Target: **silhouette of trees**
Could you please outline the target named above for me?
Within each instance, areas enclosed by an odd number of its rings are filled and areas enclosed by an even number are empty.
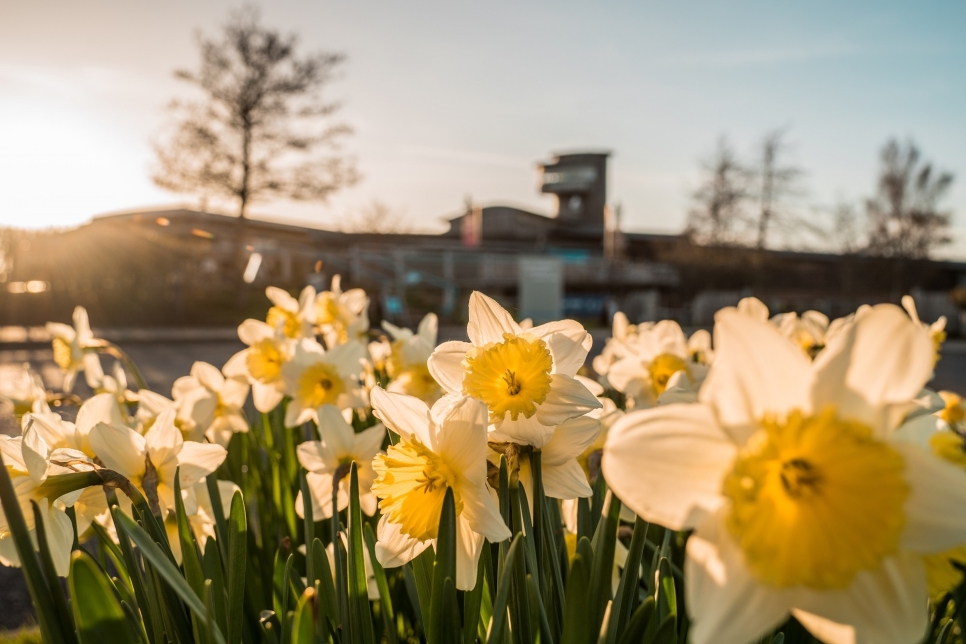
[[[749,172],[738,160],[733,148],[725,137],[721,137],[714,152],[702,165],[705,176],[703,183],[692,195],[694,205],[688,214],[686,233],[700,245],[726,245],[739,243],[741,228],[749,195]]]

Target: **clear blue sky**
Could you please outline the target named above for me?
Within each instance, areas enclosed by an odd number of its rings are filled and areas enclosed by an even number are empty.
[[[403,213],[416,227],[439,230],[441,218],[459,211],[467,194],[484,203],[512,203],[551,213],[553,201],[537,194],[535,164],[556,150],[586,147],[612,149],[610,197],[624,204],[625,229],[676,230],[682,226],[701,160],[723,133],[748,155],[768,129],[788,126],[796,160],[807,172],[805,207],[860,199],[873,189],[879,147],[891,136],[914,137],[928,158],[959,176],[947,205],[957,211],[958,243],[951,253],[966,257],[966,6],[961,2],[899,3],[653,2],[367,1],[294,0],[264,4],[264,22],[300,32],[305,47],[345,51],[350,59],[330,96],[345,102],[340,116],[358,130],[346,147],[357,158],[365,180],[325,205],[260,204],[253,212],[336,226],[345,215],[376,199]],[[213,34],[236,2],[4,0],[0,25],[0,224],[36,227],[77,224],[102,211],[193,202],[153,187],[148,177],[152,156],[150,141],[165,124],[165,103],[188,92],[170,73],[196,63],[195,29]]]

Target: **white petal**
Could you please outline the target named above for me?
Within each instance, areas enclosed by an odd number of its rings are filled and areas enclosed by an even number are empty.
[[[326,453],[336,460],[353,452],[355,434],[353,428],[346,422],[338,408],[333,405],[323,405],[317,409],[319,435],[326,448]],[[310,469],[303,463],[306,468]]]
[[[599,437],[601,428],[599,419],[588,416],[584,416],[569,420],[557,426],[551,439],[542,449],[542,465],[559,465],[575,459],[587,449]]]
[[[339,373],[343,378],[356,377],[363,370],[363,363],[366,359],[367,353],[366,347],[360,342],[351,340],[343,344],[333,348],[325,355],[325,361],[336,366]]]
[[[552,438],[555,426],[542,424],[536,414],[530,418],[526,418],[523,414],[518,415],[517,420],[513,420],[508,412],[504,418],[493,426],[490,432],[490,440],[498,442],[512,442],[532,446],[539,449],[544,447]]]
[[[687,339],[683,331],[678,323],[672,320],[662,320],[655,325],[649,334],[656,342],[660,353],[665,353],[683,357],[688,355]]]
[[[456,557],[456,578],[455,582],[457,590],[471,591],[476,585],[479,559],[484,542],[483,536],[475,532],[461,515],[457,520]]]
[[[463,503],[463,513],[459,516],[466,519],[473,530],[483,535],[493,543],[505,540],[512,536],[507,527],[500,513],[498,505],[486,484],[483,480],[471,481],[464,480],[461,484],[460,492]]]
[[[266,287],[266,296],[273,304],[285,310],[293,313],[298,311],[298,304],[297,300],[284,290],[273,286]]]
[[[558,373],[552,375],[551,388],[543,403],[537,406],[536,416],[543,425],[558,425],[568,420],[582,415],[594,409],[600,409],[602,405],[595,395],[584,385],[572,377]]]
[[[714,642],[722,644],[745,644],[755,640],[787,619],[793,598],[792,591],[781,591],[765,587],[756,580],[745,567],[742,553],[723,525],[721,512],[708,517],[688,540],[685,567],[685,588],[687,605],[692,618],[691,636],[695,644]]]
[[[198,361],[191,366],[190,374],[196,378],[201,385],[213,391],[220,391],[224,385],[225,378],[221,370],[206,362]]]
[[[944,461],[913,444],[893,442],[892,447],[901,453],[905,461],[906,477],[910,487],[910,493],[904,505],[906,524],[902,537],[904,549],[922,553],[934,553],[966,543],[966,495],[966,471]]]
[[[50,549],[50,554],[53,561],[56,574],[61,577],[67,577],[69,572],[70,557],[74,538],[74,528],[69,516],[64,512],[54,507],[50,507],[46,513],[44,521],[44,526]]]
[[[238,335],[243,343],[250,346],[264,339],[274,337],[274,329],[264,322],[253,319],[246,319],[238,328]]]
[[[431,545],[431,541],[418,541],[402,533],[398,524],[388,522],[386,516],[382,516],[377,527],[376,557],[380,564],[388,568],[399,567],[410,561],[420,554]]]
[[[571,499],[579,497],[591,497],[593,493],[583,469],[576,460],[571,460],[564,463],[544,466],[542,470],[545,495],[551,498],[562,499]]]
[[[502,342],[504,333],[519,335],[522,331],[510,314],[499,304],[491,298],[475,290],[471,295],[469,303],[469,318],[467,330],[470,341],[477,346],[483,346],[489,343]]]
[[[248,375],[247,364],[248,348],[233,355],[223,366],[222,371],[227,378],[243,378],[247,379]]]
[[[575,375],[574,378],[588,389],[594,396],[602,396],[605,390],[603,386],[598,382],[584,376],[579,375]]]
[[[472,483],[482,483],[486,476],[487,408],[483,403],[471,397],[459,396],[446,396],[433,405],[432,414],[438,428],[432,444],[433,449],[441,456],[453,471],[460,472]]]
[[[440,385],[444,392],[451,393],[458,393],[462,392],[465,370],[462,364],[468,351],[473,348],[473,344],[457,341],[449,341],[441,344],[434,350],[427,362],[428,369],[433,377]]]
[[[281,402],[284,396],[283,392],[273,385],[254,382],[252,386],[253,403],[257,410],[262,413],[268,413],[277,407]]]
[[[91,431],[89,439],[91,449],[102,462],[109,468],[129,478],[140,476],[144,473],[145,467],[146,446],[144,437],[128,427],[98,423]]]
[[[933,415],[923,414],[925,415],[917,415],[904,423],[889,437],[891,441],[899,441],[911,443],[919,446],[926,450],[930,449],[929,440],[938,431],[945,429],[945,422]]]
[[[48,458],[49,450],[48,446],[36,428],[31,426],[23,436],[22,444],[23,458],[28,473],[33,482],[38,485],[46,479],[48,467]]]
[[[82,404],[77,414],[75,425],[78,432],[83,435],[87,435],[96,423],[101,422],[109,424],[124,424],[116,399],[113,394],[105,393],[93,396]]]
[[[302,467],[309,472],[329,473],[331,479],[331,474],[338,466],[338,462],[332,458],[334,456],[323,445],[321,441],[306,441],[298,445],[296,449],[297,458]]]
[[[428,313],[421,321],[417,330],[417,335],[424,339],[430,346],[435,346],[438,334],[438,319],[435,313]]]
[[[369,461],[379,452],[385,439],[386,431],[383,424],[379,423],[362,431],[354,436],[354,444],[352,450],[353,455],[357,458]]]
[[[716,354],[715,363],[700,393],[700,400],[711,404],[716,411],[719,421],[741,445],[753,431],[761,418],[770,413],[782,415],[795,408],[809,414],[809,390],[812,378],[811,363],[801,350],[781,335],[771,324],[731,311],[716,315],[715,338]]]
[[[175,425],[175,409],[168,409],[160,414],[145,436],[145,444],[152,461],[155,465],[159,466],[177,455],[181,449],[184,442],[181,432]]]
[[[918,394],[932,373],[934,351],[930,337],[924,329],[910,321],[899,308],[892,305],[877,305],[866,314],[857,317],[855,324],[836,336],[817,358],[815,363],[816,377],[812,396],[816,409],[833,404],[844,417],[862,422],[879,430],[888,429],[884,409],[888,404],[907,403]]]
[[[885,643],[906,644],[919,641],[924,637],[928,622],[928,596],[925,573],[920,557],[906,554],[886,560],[878,570],[871,572],[864,571],[859,573],[849,588],[841,591],[824,591],[799,590],[793,613],[811,632],[830,644],[880,644]]]
[[[178,464],[180,468],[181,483],[183,487],[191,486],[205,476],[213,472],[220,466],[227,456],[227,451],[221,445],[192,442],[185,442],[178,456]]]
[[[310,408],[304,407],[302,402],[297,399],[292,399],[286,410],[284,421],[285,427],[290,428],[297,427],[310,420],[317,421],[316,410]]]
[[[313,518],[317,521],[332,516],[332,487],[333,477],[331,473],[320,474],[310,471],[306,476],[307,483],[309,488],[312,505]],[[296,504],[296,511],[300,517],[304,517],[304,510],[301,502],[302,498],[300,492]],[[344,505],[341,493],[338,500],[339,506]],[[346,505],[348,499],[345,499]]]
[[[638,396],[649,381],[649,374],[645,369],[639,356],[633,353],[618,360],[611,365],[607,373],[608,382],[618,391],[633,396]]]
[[[428,446],[433,444],[432,433],[430,429],[433,424],[429,409],[423,401],[411,396],[388,392],[376,386],[370,393],[374,415],[382,421],[385,426],[406,439],[418,438],[422,443]]]
[[[710,408],[702,404],[670,405],[627,414],[610,429],[604,448],[602,466],[607,482],[619,498],[642,517],[675,530],[693,528],[724,503],[721,494],[722,480],[737,451],[735,446],[716,422]]]
[[[545,341],[551,354],[553,362],[553,373],[559,373],[569,376],[575,376],[577,372],[584,364],[588,353],[593,343],[593,338],[578,322],[571,320],[563,320],[545,324],[528,331],[526,335],[532,335]]]

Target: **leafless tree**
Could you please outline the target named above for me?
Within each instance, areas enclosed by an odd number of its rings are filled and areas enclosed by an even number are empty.
[[[701,186],[694,192],[692,197],[694,204],[688,215],[687,232],[696,242],[707,245],[724,245],[739,242],[740,226],[748,196],[748,172],[739,162],[734,151],[725,137],[721,137],[712,156],[701,164],[706,177]]]
[[[402,214],[394,210],[386,204],[374,199],[370,204],[356,212],[349,214],[344,221],[343,228],[346,232],[365,233],[398,234],[410,232],[411,226]]]
[[[297,52],[297,37],[262,25],[258,10],[248,6],[232,14],[218,41],[199,35],[201,62],[197,71],[178,70],[174,75],[201,90],[203,99],[190,102],[174,102],[171,107],[177,120],[172,130],[155,145],[158,163],[152,179],[158,186],[172,191],[228,199],[236,202],[239,217],[244,219],[248,205],[259,199],[323,200],[335,191],[356,181],[355,165],[340,152],[338,143],[351,130],[345,125],[330,122],[339,104],[322,100],[321,93],[345,59],[342,53],[323,52],[302,56]]]
[[[883,147],[880,155],[881,165],[876,194],[865,203],[869,229],[869,252],[880,255],[916,259],[927,258],[936,248],[952,241],[950,234],[951,212],[939,210],[939,204],[950,188],[954,178],[951,173],[935,170],[932,163],[921,161],[919,149],[911,140],[903,145],[893,138]]]
[[[844,201],[836,205],[832,213],[832,226],[827,237],[831,243],[832,249],[842,254],[850,255],[857,253],[863,249],[862,233],[858,214],[853,204]]]
[[[756,243],[757,248],[762,249],[767,245],[769,233],[775,228],[780,228],[790,233],[803,222],[792,214],[789,201],[800,192],[800,182],[804,172],[799,167],[786,163],[785,158],[788,154],[788,146],[785,140],[786,129],[778,129],[767,133],[761,144],[760,158],[756,174],[757,194],[759,207],[755,221]]]

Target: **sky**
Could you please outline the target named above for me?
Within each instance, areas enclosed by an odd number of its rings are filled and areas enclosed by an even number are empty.
[[[700,165],[723,135],[750,161],[766,132],[786,127],[790,161],[805,169],[798,209],[819,224],[838,202],[859,202],[874,189],[879,150],[889,137],[914,138],[926,158],[959,176],[945,204],[956,213],[952,256],[966,257],[966,4],[949,0],[928,3],[815,1],[807,3],[682,1],[673,3],[635,2],[508,1],[275,0],[262,6],[263,23],[299,34],[303,51],[343,51],[349,58],[326,96],[343,103],[338,118],[355,129],[344,150],[356,159],[363,180],[322,204],[262,203],[252,206],[253,214],[333,228],[378,199],[416,229],[442,231],[444,218],[460,213],[467,196],[482,204],[511,204],[551,215],[555,200],[538,192],[537,164],[557,151],[610,149],[609,202],[622,204],[625,230],[673,232],[683,228],[691,194],[701,181]],[[0,19],[0,224],[34,228],[75,226],[102,212],[179,205],[198,207],[197,198],[165,192],[151,184],[152,144],[170,122],[166,107],[172,99],[193,97],[192,90],[173,77],[172,70],[197,66],[197,31],[214,36],[238,2],[170,0],[162,3],[125,0],[4,0]]]

